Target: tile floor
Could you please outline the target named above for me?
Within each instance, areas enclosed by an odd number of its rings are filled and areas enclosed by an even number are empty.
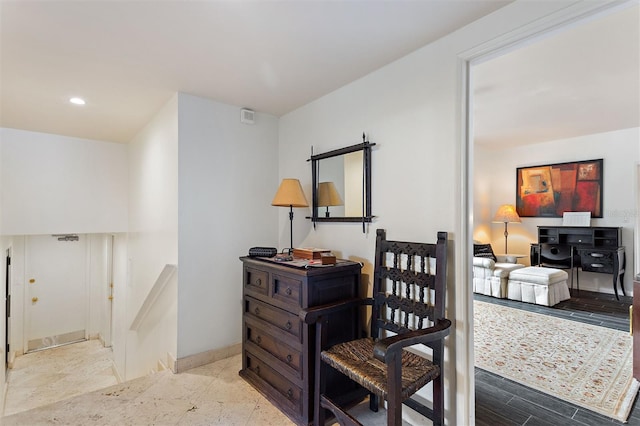
[[[3,412],[5,416],[37,407],[107,387],[118,383],[113,371],[112,352],[110,348],[104,348],[98,340],[91,340],[30,353],[14,359],[14,369],[9,370],[8,385]]]
[[[90,341],[34,353],[18,357],[9,375],[4,417],[0,419],[1,425],[49,425],[54,424],[77,425],[269,425],[285,426],[294,424],[242,379],[238,375],[242,361],[239,355],[178,374],[165,371],[116,385],[114,376],[109,377],[106,359],[110,360],[110,350],[102,348],[98,341]],[[355,416],[365,424],[374,426],[386,424],[385,412],[371,413],[366,402],[354,410]]]

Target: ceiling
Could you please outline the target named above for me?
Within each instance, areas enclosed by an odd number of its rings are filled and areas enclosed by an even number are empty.
[[[345,85],[507,4],[512,0],[450,0],[260,1],[13,1],[1,0],[0,5],[0,126],[114,142],[129,142],[165,103],[177,92],[183,92],[280,116]],[[88,103],[81,108],[67,102],[71,96],[83,97]]]
[[[493,148],[543,142],[636,127],[640,127],[640,8],[636,1],[635,6],[622,8],[576,24],[472,68],[472,82],[474,94],[474,143]]]
[[[18,1],[0,0],[0,126],[114,142],[129,142],[176,92],[183,92],[279,116],[335,90],[511,2],[488,0],[266,1]],[[640,126],[639,11],[637,6],[566,29],[472,68],[475,142],[490,147],[531,143]],[[84,97],[88,103],[81,107],[68,103],[70,96]]]

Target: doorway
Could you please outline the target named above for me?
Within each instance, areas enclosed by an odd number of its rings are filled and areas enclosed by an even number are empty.
[[[70,343],[86,340],[87,336],[88,300],[88,257],[87,238],[83,235],[36,235],[27,237],[25,243],[25,310],[24,349],[25,353]]]
[[[466,160],[468,162],[467,189],[468,193],[466,210],[468,221],[467,247],[469,247],[472,239],[486,239],[500,246],[499,233],[501,229],[491,225],[491,217],[494,212],[490,206],[515,201],[514,189],[515,179],[515,168],[508,164],[509,171],[504,173],[497,169],[496,164],[503,164],[499,150],[509,147],[496,147],[494,152],[481,151],[475,143],[473,130],[469,130],[467,142]],[[498,42],[492,44],[490,48],[483,46],[485,50],[481,53],[481,49],[477,49],[478,55],[468,59],[469,92],[468,111],[469,128],[473,129],[473,124],[479,119],[474,116],[474,92],[472,74],[474,65],[496,58],[507,50],[518,49],[524,43],[530,43],[533,38],[547,37],[551,31],[564,31],[586,17],[597,20],[602,12],[608,13],[616,9],[610,5],[576,14],[574,19],[566,19],[560,24],[551,20],[546,30],[530,29],[512,37],[511,41],[518,40],[514,43],[510,43],[508,48]],[[535,231],[537,226],[532,226],[533,232],[515,232],[509,236],[509,248],[514,247],[514,252],[521,252],[528,253],[528,243],[537,238]],[[500,193],[491,203],[491,196],[496,197],[495,193],[491,193],[490,183],[482,180],[481,166],[493,165],[490,169],[483,169],[487,175],[493,175],[493,181],[503,180],[505,189],[499,189]],[[526,162],[537,161],[534,155],[521,155],[517,161]],[[481,236],[476,237],[474,222],[479,223],[485,223]],[[469,312],[473,312],[473,295],[470,299]],[[484,90],[495,90],[495,87],[485,86]],[[526,102],[525,98],[521,97],[516,102]],[[506,117],[508,126],[514,124]],[[581,150],[576,150],[577,156],[582,154]],[[474,331],[471,325],[470,334]],[[470,272],[467,277],[472,278]]]

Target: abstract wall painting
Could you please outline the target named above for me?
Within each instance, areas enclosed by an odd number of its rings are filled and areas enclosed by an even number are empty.
[[[591,218],[601,218],[603,211],[602,205],[603,195],[603,159],[517,168],[516,199],[516,210],[521,217],[562,217],[564,212],[591,212]]]

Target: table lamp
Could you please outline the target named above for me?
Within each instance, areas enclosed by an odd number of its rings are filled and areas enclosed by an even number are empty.
[[[298,179],[286,178],[282,180],[282,181],[272,202],[272,206],[289,207],[290,209],[289,215],[290,225],[290,241],[289,254],[293,249],[293,207],[308,207],[308,203],[306,199],[300,183]]]

